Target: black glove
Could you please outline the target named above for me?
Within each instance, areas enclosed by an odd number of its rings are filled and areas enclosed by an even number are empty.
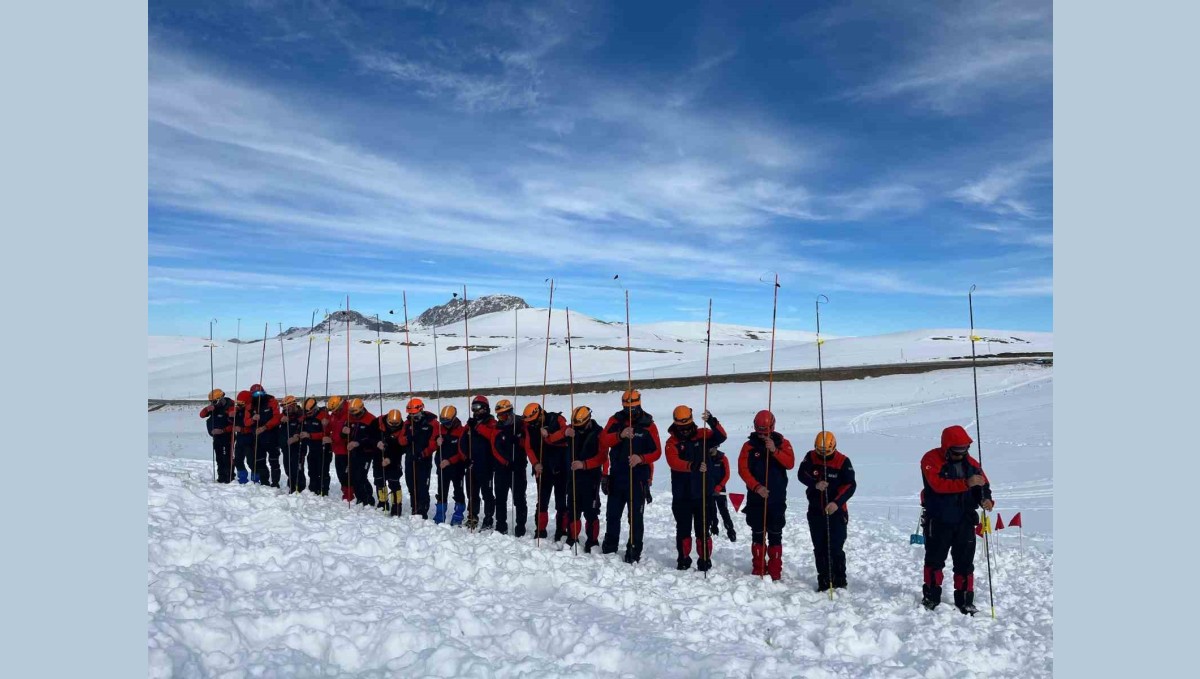
[[[600,488],[603,494],[607,496],[609,494],[610,486],[609,476],[606,475],[601,477]]]
[[[644,485],[644,492],[645,496],[646,504],[651,504],[653,501],[650,490],[650,486],[648,483]]]

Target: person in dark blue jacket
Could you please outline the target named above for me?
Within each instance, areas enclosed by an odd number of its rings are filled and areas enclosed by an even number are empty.
[[[464,489],[464,479],[466,471],[466,456],[460,449],[460,441],[466,429],[457,416],[457,409],[452,405],[445,405],[439,413],[440,436],[435,440],[438,447],[436,464],[438,472],[438,487],[434,521],[439,524],[445,522],[448,509],[448,496],[453,492],[454,507],[450,520],[451,526],[459,526],[463,523],[466,504]]]
[[[212,438],[213,453],[217,469],[217,482],[227,484],[232,481],[232,466],[233,462],[232,447],[235,412],[234,402],[220,389],[213,389],[209,394],[209,405],[200,410],[200,417],[206,419],[206,430]]]
[[[631,564],[640,561],[643,544],[644,526],[644,508],[648,497],[654,462],[663,454],[657,427],[652,416],[642,409],[640,391],[628,390],[622,393],[622,408],[609,419],[601,436],[601,443],[609,452],[602,475],[601,488],[608,495],[605,534],[601,549],[604,554],[616,552],[621,530],[622,519],[625,509],[629,507],[631,528],[624,561]]]
[[[803,458],[798,469],[797,478],[806,488],[806,498],[808,502],[807,518],[818,576],[817,591],[847,587],[844,545],[847,536],[848,516],[847,503],[856,490],[855,473],[849,458],[837,450],[836,438],[831,432],[823,431],[817,435],[813,448]]]
[[[281,405],[280,424],[277,428],[279,445],[283,452],[284,466],[288,480],[288,488],[289,494],[302,492],[307,484],[304,474],[304,460],[300,435],[303,424],[303,410],[294,395],[286,395]]]
[[[921,498],[924,519],[925,551],[922,594],[922,605],[931,610],[941,603],[943,569],[948,553],[953,555],[954,591],[955,605],[962,613],[972,615],[977,611],[974,605],[973,561],[976,547],[975,527],[979,522],[978,507],[990,512],[993,506],[990,484],[979,462],[968,454],[972,440],[963,427],[955,425],[943,430],[940,447],[927,451],[921,461],[923,487]]]
[[[472,400],[472,413],[465,425],[466,430],[459,440],[460,450],[467,461],[468,515],[465,524],[466,528],[473,530],[480,528],[487,530],[492,529],[495,510],[495,498],[493,490],[493,444],[496,434],[496,420],[491,414],[488,399],[482,395],[477,395]],[[480,503],[482,499],[484,517],[482,523],[479,519]]]
[[[782,531],[786,523],[786,495],[788,479],[787,473],[795,464],[794,451],[789,441],[775,430],[775,418],[769,410],[757,412],[753,422],[754,430],[743,445],[739,457],[739,473],[748,491],[744,512],[752,534],[752,574],[762,576],[769,572],[774,581],[782,578]]]
[[[710,570],[712,541],[706,533],[706,513],[715,507],[712,499],[722,479],[720,475],[711,471],[710,466],[718,454],[718,447],[728,439],[724,427],[706,410],[700,417],[709,426],[702,429],[696,426],[691,408],[681,404],[673,410],[673,424],[667,429],[670,435],[665,446],[666,459],[671,470],[672,494],[672,509],[676,523],[677,569],[686,570],[691,567],[692,532],[694,527],[697,543],[697,568],[701,571]]]

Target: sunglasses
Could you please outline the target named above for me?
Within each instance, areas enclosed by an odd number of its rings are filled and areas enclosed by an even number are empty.
[[[963,446],[956,446],[948,448],[948,453],[955,455],[965,455],[969,451],[969,447]]]
[[[474,411],[484,410],[488,407],[483,404],[479,403],[476,403],[471,405],[471,410]]]

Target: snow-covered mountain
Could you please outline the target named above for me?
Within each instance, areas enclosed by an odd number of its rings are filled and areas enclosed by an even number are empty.
[[[465,303],[465,315],[468,319],[488,314],[530,308],[528,304],[520,297],[503,294],[493,294],[470,300]],[[461,323],[464,316],[464,301],[456,295],[445,304],[434,306],[421,313],[414,321],[413,326],[430,327]]]
[[[471,317],[469,341],[464,338],[460,302],[459,315],[447,323],[411,328],[407,347],[402,326],[384,325],[381,344],[376,345],[375,320],[352,312],[348,339],[343,312],[331,314],[332,325],[322,324],[313,336],[302,330],[270,338],[263,365],[261,352],[229,342],[214,341],[215,384],[227,391],[246,387],[263,373],[263,383],[274,393],[375,393],[379,388],[381,365],[384,392],[407,391],[410,368],[414,392],[430,393],[437,389],[461,389],[467,386],[467,345],[470,349],[471,388],[494,388],[513,384],[515,371],[517,384],[566,383],[572,371],[577,382],[626,378],[627,355],[636,380],[704,375],[706,352],[704,321],[632,324],[630,353],[625,353],[625,325],[605,322],[571,310],[571,365],[566,340],[567,312],[557,308],[550,314],[550,343],[546,340],[547,309],[520,307]],[[863,337],[823,337],[822,358],[824,367],[923,362],[971,355],[970,331],[954,328],[918,330]],[[151,398],[202,398],[210,389],[208,338],[153,336],[148,338],[148,393]],[[770,357],[770,327],[712,324],[710,372],[715,375],[767,371]],[[1051,333],[975,329],[984,340],[975,345],[980,355],[1053,351]],[[774,367],[776,371],[815,368],[818,360],[814,333],[780,329],[776,334]]]

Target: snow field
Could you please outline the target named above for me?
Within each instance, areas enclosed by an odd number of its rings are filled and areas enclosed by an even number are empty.
[[[1026,531],[1023,550],[1008,528],[992,538],[997,620],[990,620],[982,540],[976,559],[977,617],[968,620],[948,602],[932,614],[918,606],[922,549],[907,542],[917,520],[918,460],[948,424],[964,424],[974,435],[970,369],[825,384],[826,422],[859,472],[847,545],[849,590],[838,592],[834,602],[813,590],[815,571],[800,487],[792,475],[784,540],[784,580],[778,584],[752,577],[745,516],[734,514],[738,543],[715,537],[714,568],[708,575],[676,571],[667,464],[658,462],[641,564],[630,568],[615,555],[573,555],[544,541],[463,531],[304,494],[291,497],[275,489],[211,483],[211,447],[194,407],[149,413],[149,650],[153,676],[335,675],[386,676],[901,676],[1048,676],[1052,671],[1053,564],[1052,367],[1006,366],[979,370],[985,464],[1003,517],[1022,510]],[[780,427],[802,455],[819,426],[815,383],[776,384],[773,401]],[[765,383],[711,387],[710,405],[732,437],[722,448],[734,460],[754,412],[765,405]],[[701,388],[643,390],[644,406],[657,416],[664,441],[671,407],[682,402],[700,411]],[[576,395],[602,418],[619,407],[618,393]],[[567,410],[567,397],[550,397],[548,410]],[[535,484],[530,478],[528,527],[532,530]],[[743,492],[734,468],[729,490]]]
[[[748,530],[738,514],[739,542],[715,537],[714,568],[706,580],[698,571],[676,572],[669,493],[657,493],[646,514],[646,549],[641,563],[630,568],[616,556],[558,551],[551,542],[467,531],[409,517],[389,518],[377,511],[311,495],[287,496],[272,488],[213,484],[204,461],[157,459],[150,460],[149,645],[152,676],[270,676],[349,674],[364,676],[879,676],[1048,676],[1052,668],[1052,557],[1032,548],[995,555],[993,575],[999,601],[998,619],[963,617],[948,604],[931,613],[918,606],[921,549],[908,545],[908,531],[878,518],[853,519],[847,547],[850,588],[831,600],[811,589],[815,576],[806,521],[792,504],[784,534],[784,579],[778,583],[749,576]],[[981,553],[977,570],[980,608],[988,612]]]

